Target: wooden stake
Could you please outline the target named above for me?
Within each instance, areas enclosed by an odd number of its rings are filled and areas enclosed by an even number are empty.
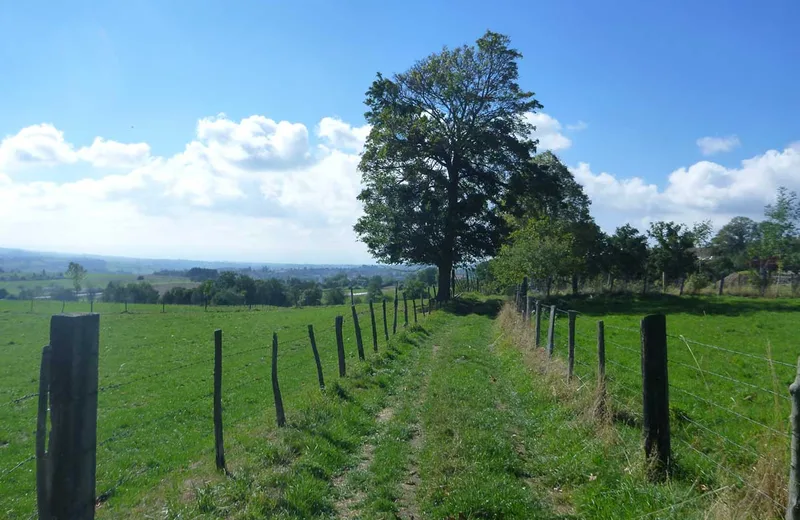
[[[377,333],[376,320],[375,318],[373,302],[370,300],[369,305],[371,323],[372,337],[374,352],[378,352],[378,344]]]
[[[218,470],[226,470],[224,450],[222,413],[222,405],[221,401],[222,395],[222,330],[218,329],[214,331],[215,347],[214,384],[214,398],[213,403],[214,417],[216,466]]]
[[[643,425],[645,441],[645,452],[648,458],[654,460],[651,470],[651,478],[658,481],[665,476],[669,470],[671,460],[669,414],[666,319],[664,315],[650,315],[641,320],[643,398]]]
[[[339,370],[339,377],[346,377],[346,371],[345,356],[343,336],[342,332],[343,316],[337,316],[335,320],[335,329],[337,345],[337,350]]]
[[[284,427],[286,422],[283,405],[282,398],[279,386],[277,362],[278,350],[278,338],[277,333],[273,333],[272,352],[272,371],[271,375],[273,392],[276,412],[276,419],[278,427]]]
[[[357,348],[359,359],[363,361],[365,359],[365,355],[363,345],[363,341],[357,313],[356,306],[352,305],[351,307],[354,326],[357,345]]]
[[[321,363],[317,347],[314,334],[313,325],[308,325],[308,332],[311,346],[315,361],[320,389],[324,389],[325,387]]]

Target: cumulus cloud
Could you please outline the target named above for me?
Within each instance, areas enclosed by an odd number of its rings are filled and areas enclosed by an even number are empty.
[[[566,126],[567,130],[574,131],[582,131],[588,128],[589,124],[581,120],[578,121],[578,122],[574,124],[570,124]]]
[[[63,133],[50,124],[44,123],[27,126],[14,135],[5,137],[0,144],[0,168],[6,168],[11,169],[22,166],[50,166],[75,162],[77,158],[73,146],[65,141]]]
[[[675,170],[668,175],[666,185],[661,187],[638,178],[621,179],[606,172],[594,173],[589,164],[581,163],[570,169],[592,200],[593,211],[601,222],[610,227],[626,222],[668,219],[684,222],[709,219],[716,224],[722,224],[737,214],[761,219],[764,206],[772,201],[779,186],[784,186],[800,192],[800,143],[794,143],[781,150],[772,150],[742,161],[737,168],[727,168],[712,161],[702,161]]]
[[[696,143],[702,154],[707,156],[722,152],[728,152],[740,146],[740,140],[735,134],[730,136],[722,137],[712,137],[708,136],[699,138]]]
[[[97,136],[90,147],[84,147],[78,150],[77,157],[99,168],[131,168],[140,165],[147,161],[150,155],[150,148],[148,144],[144,143],[136,143],[128,144],[106,140]]]
[[[556,151],[564,150],[568,148],[572,145],[572,141],[561,132],[562,126],[558,120],[545,113],[540,112],[538,113],[527,113],[525,116],[527,122],[535,127],[533,137],[539,140],[538,150],[543,151],[547,150]]]
[[[371,125],[366,125],[359,127],[354,127],[338,119],[329,117],[325,117],[320,121],[318,129],[318,135],[333,147],[358,151],[362,149],[371,129]]]

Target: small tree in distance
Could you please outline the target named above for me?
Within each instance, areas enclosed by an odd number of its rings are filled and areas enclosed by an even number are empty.
[[[81,289],[81,283],[85,277],[87,273],[86,269],[80,264],[75,262],[70,262],[66,273],[68,277],[72,279],[76,298]]]

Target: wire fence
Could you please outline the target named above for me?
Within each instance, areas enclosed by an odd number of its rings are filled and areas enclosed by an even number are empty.
[[[135,484],[136,488],[157,483],[158,477],[190,462],[190,454],[209,453],[209,439],[215,435],[211,422],[215,356],[203,355],[203,349],[176,360],[158,358],[159,362],[174,366],[136,365],[136,360],[125,364],[128,377],[117,380],[118,374],[99,374],[97,422],[97,444],[92,448],[96,453],[97,503],[107,501],[133,483],[140,481],[150,484]],[[252,418],[274,425],[273,394],[270,374],[272,347],[267,337],[257,346],[243,345],[234,329],[228,337],[232,346],[223,349],[222,366],[224,414],[222,423],[228,429]],[[344,360],[347,365],[358,362],[361,354],[355,346],[362,344],[364,353],[388,347],[387,337],[399,332],[423,320],[432,310],[430,300],[408,299],[408,310],[400,298],[395,314],[394,302],[389,302],[385,316],[381,304],[373,306],[374,320],[367,304],[355,305],[356,312],[340,312]],[[319,387],[315,355],[311,348],[308,325],[275,328],[278,338],[278,372],[284,403],[288,414],[305,399],[308,392]],[[9,456],[0,457],[0,489],[4,490],[0,510],[13,518],[36,517],[35,453],[15,460]],[[338,363],[336,325],[333,315],[329,320],[311,322],[325,379],[332,379]],[[37,393],[27,393],[0,403],[0,408],[23,429],[32,430],[35,426]]]
[[[763,498],[772,509],[771,514],[782,514],[785,508],[784,489],[776,494],[775,489],[762,489],[753,474],[764,461],[779,461],[785,471],[778,477],[783,478],[789,474],[787,454],[790,438],[788,418],[792,400],[785,386],[777,384],[793,380],[796,365],[788,361],[696,340],[681,334],[666,334],[669,355],[667,360],[671,435],[674,440],[673,456],[684,468],[689,467],[709,483],[708,490],[736,488]],[[642,330],[613,322],[614,317],[609,317],[610,323],[604,323],[604,343],[605,378],[602,382],[606,393],[607,406],[613,416],[634,417],[633,426],[641,428],[643,395]],[[574,377],[579,389],[599,385],[598,321],[587,315],[539,302],[542,317],[531,316],[526,324],[533,329],[539,323],[540,348],[547,349],[556,357],[569,358],[570,345],[574,345]],[[570,337],[569,319],[575,319],[574,334]],[[535,313],[535,299],[530,305],[531,312]],[[518,312],[525,312],[518,299]]]

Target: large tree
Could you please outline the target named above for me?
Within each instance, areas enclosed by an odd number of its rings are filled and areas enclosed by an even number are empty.
[[[74,291],[76,296],[76,298],[81,289],[81,284],[87,273],[86,269],[80,264],[75,262],[69,262],[68,268],[66,272],[67,277],[72,279]]]
[[[453,266],[492,256],[509,231],[507,223],[498,209],[503,205],[509,182],[529,168],[536,143],[530,136],[533,129],[525,115],[541,107],[532,93],[522,90],[518,83],[518,62],[522,54],[509,47],[509,37],[488,31],[475,45],[443,50],[418,62],[405,72],[386,78],[379,74],[368,91],[366,120],[372,126],[359,166],[365,187],[358,198],[363,202],[365,214],[355,224],[355,231],[374,256],[382,262],[433,265],[438,267],[438,299],[447,300],[450,295],[450,277]]]
[[[610,273],[615,278],[621,278],[627,282],[643,277],[646,271],[648,255],[647,237],[628,224],[617,228],[614,234],[610,236],[608,240]]]

